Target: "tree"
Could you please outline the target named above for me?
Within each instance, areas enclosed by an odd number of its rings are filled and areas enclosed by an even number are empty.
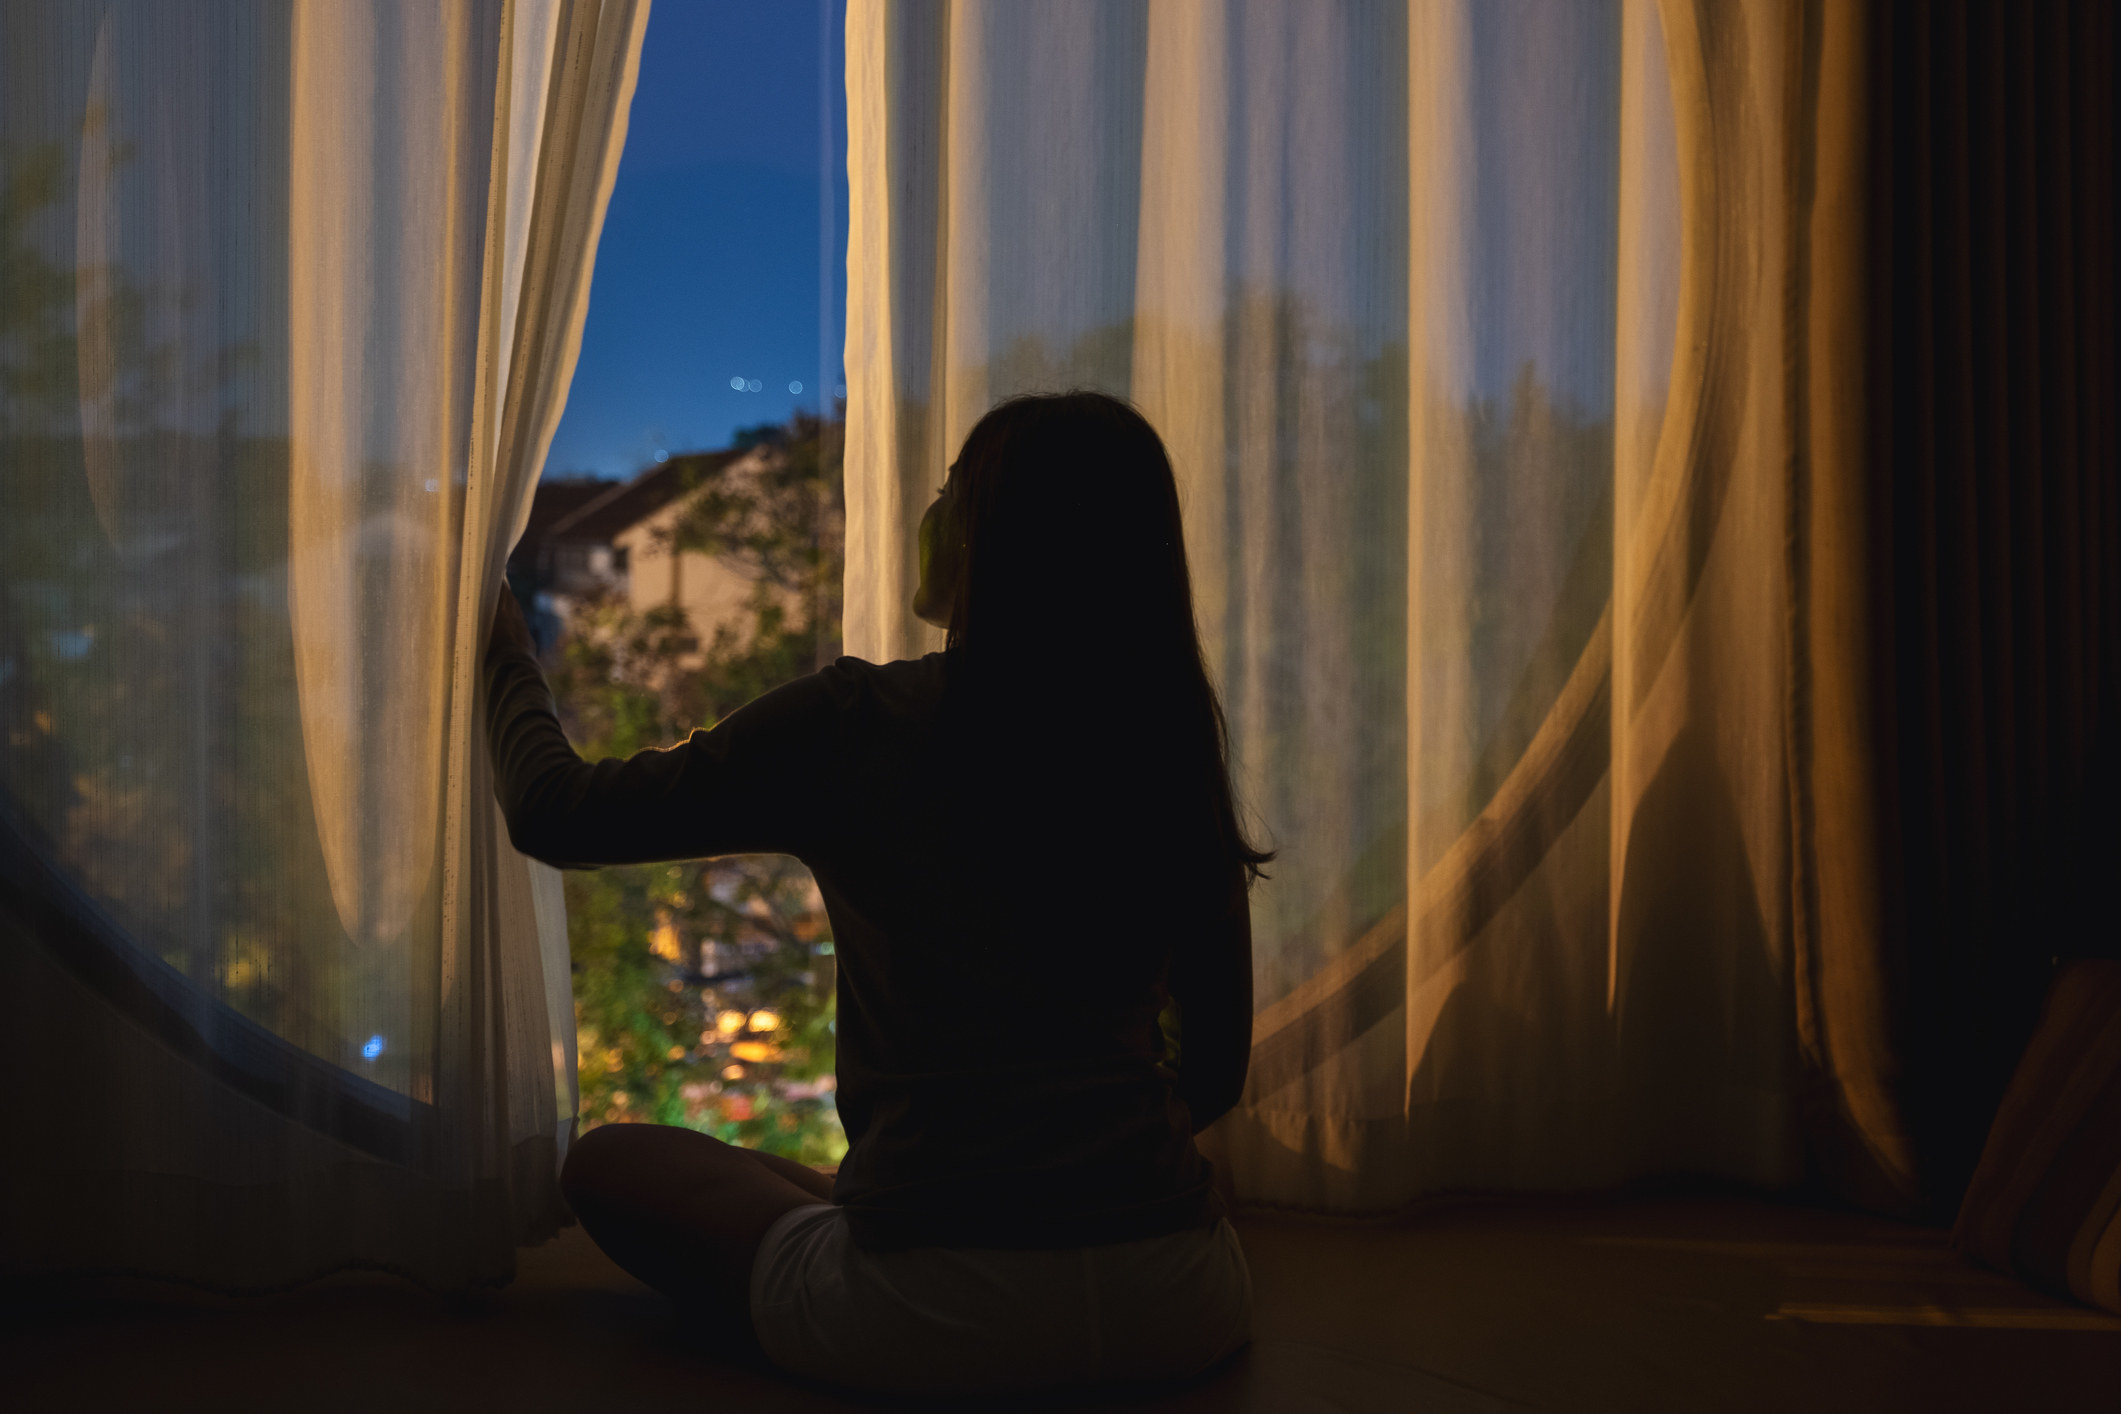
[[[688,1125],[730,1141],[815,1163],[836,1162],[846,1147],[832,1102],[834,964],[829,930],[814,882],[798,861],[772,855],[570,873],[567,880],[584,1125],[635,1119]],[[550,679],[563,720],[581,752],[592,759],[667,744],[838,655],[844,514],[840,424],[801,414],[785,426],[746,431],[767,453],[733,476],[724,469],[696,478],[671,538],[675,548],[712,554],[742,568],[757,582],[740,622],[718,626],[696,670],[682,666],[695,637],[681,607],[636,614],[615,597],[578,605],[556,650]]]
[[[754,579],[747,626],[718,626],[698,682],[707,711],[719,717],[772,687],[830,663],[839,654],[845,556],[844,425],[799,412],[786,426],[744,429],[737,440],[767,449],[763,458],[726,462],[694,475],[684,509],[670,535],[673,548],[711,555],[739,567]]]

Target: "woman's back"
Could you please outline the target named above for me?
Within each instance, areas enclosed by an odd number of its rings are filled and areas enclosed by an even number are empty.
[[[850,725],[836,829],[810,859],[833,923],[839,966],[838,1097],[850,1145],[836,1192],[864,1245],[1064,1246],[1123,1240],[1210,1221],[1216,1213],[1185,1109],[1161,1068],[1164,980],[1180,931],[1213,932],[1229,899],[1229,883],[1203,871],[1213,838],[1180,839],[1152,792],[1129,791],[1118,764],[1086,762],[1070,741],[1022,740],[979,749],[960,713],[979,707],[953,654],[876,666],[846,658],[830,670]]]

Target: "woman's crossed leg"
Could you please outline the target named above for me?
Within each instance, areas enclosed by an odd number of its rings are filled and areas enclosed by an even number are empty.
[[[757,1353],[749,1317],[749,1281],[753,1263],[766,1231],[784,1214],[796,1208],[831,1201],[832,1179],[795,1161],[733,1146],[696,1131],[668,1125],[622,1124],[594,1128],[575,1140],[560,1177],[568,1202],[595,1243],[627,1272],[720,1327],[734,1330],[744,1350]]]

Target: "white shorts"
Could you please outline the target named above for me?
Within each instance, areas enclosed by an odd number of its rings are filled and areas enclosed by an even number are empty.
[[[824,1203],[796,1208],[776,1221],[762,1241],[749,1281],[753,1325],[767,1357],[789,1372],[850,1387],[921,1394],[977,1394],[1189,1376],[1205,1370],[1249,1338],[1252,1292],[1244,1254],[1228,1221],[1167,1236],[1089,1248],[1048,1250],[922,1248],[886,1253],[864,1251],[850,1240],[844,1209]]]

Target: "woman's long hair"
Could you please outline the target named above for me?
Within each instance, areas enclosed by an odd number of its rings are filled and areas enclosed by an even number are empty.
[[[1192,838],[1255,879],[1274,853],[1252,845],[1241,825],[1230,781],[1227,725],[1205,663],[1195,619],[1176,481],[1162,439],[1138,411],[1120,400],[1093,391],[1016,397],[996,406],[973,428],[952,471],[952,514],[938,533],[955,537],[963,564],[947,635],[954,676],[978,702],[970,731],[999,758],[1042,760],[1041,787],[1055,804],[1056,826],[1072,834],[1082,818],[1098,818],[1100,835],[1113,829],[1176,830],[1173,846]]]

